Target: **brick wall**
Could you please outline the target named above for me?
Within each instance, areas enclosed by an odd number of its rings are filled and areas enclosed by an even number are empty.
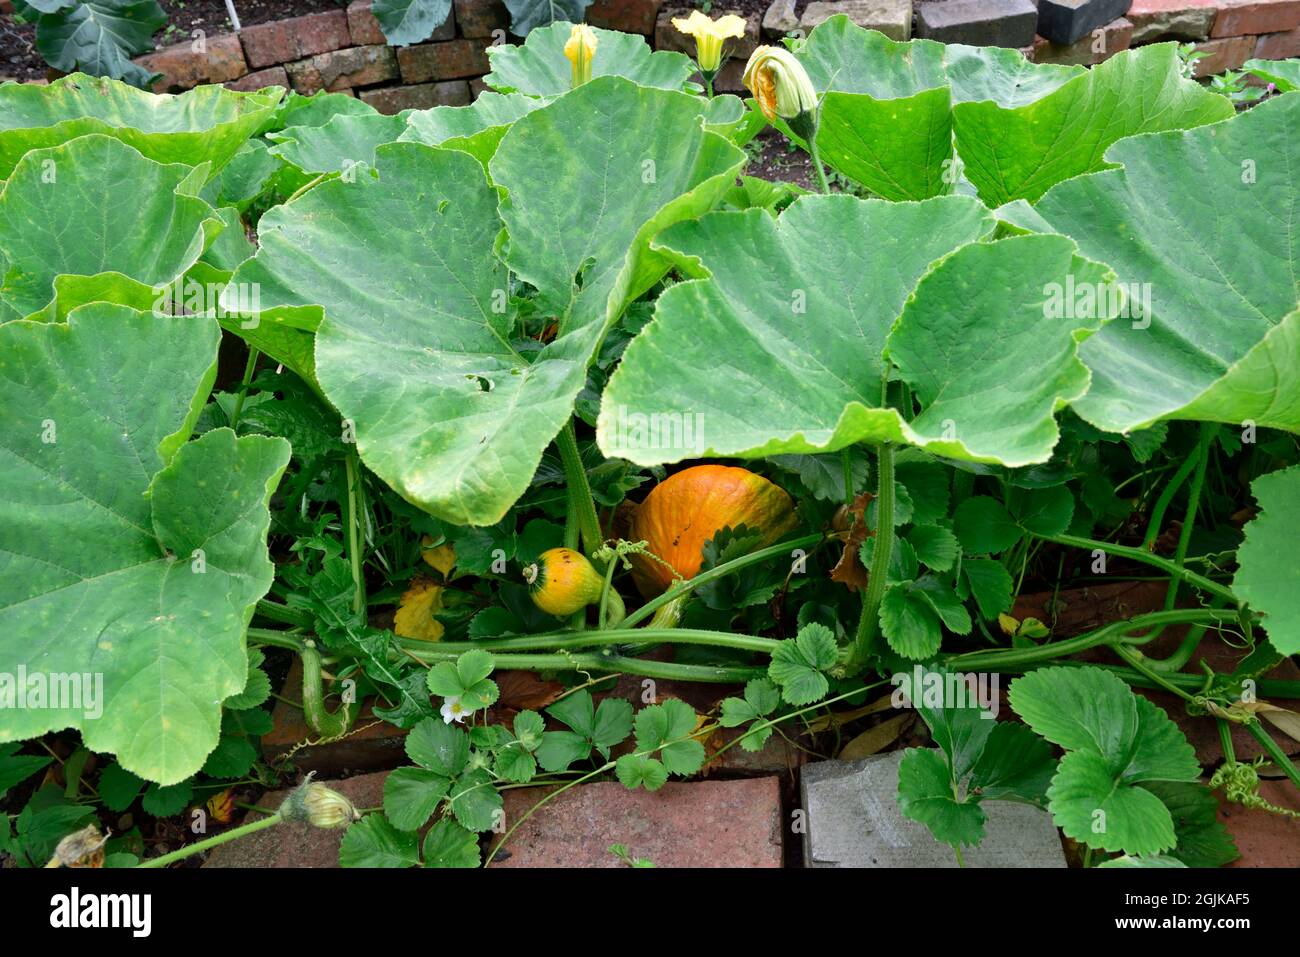
[[[807,31],[834,13],[844,13],[857,23],[901,40],[916,36],[970,44],[1016,47],[1038,62],[1094,64],[1133,45],[1172,39],[1194,42],[1208,55],[1197,62],[1198,77],[1235,69],[1251,57],[1278,59],[1300,56],[1300,0],[1083,0],[897,0],[812,0],[797,17],[794,0],[773,0],[763,16],[750,14],[750,28],[714,85],[720,90],[739,92],[742,60],[759,42],[773,42],[791,30]],[[138,63],[163,75],[154,89],[176,93],[203,83],[221,83],[242,91],[278,84],[308,95],[321,89],[355,95],[387,114],[410,108],[468,104],[484,87],[481,77],[488,72],[487,46],[517,40],[507,33],[509,16],[501,0],[455,0],[451,16],[425,44],[389,48],[366,0],[353,0],[348,7],[245,28],[242,32],[180,43],[137,58]],[[686,12],[671,0],[596,0],[587,11],[589,24],[641,34],[655,47],[692,52],[691,41],[674,31],[670,19]],[[715,16],[728,12],[724,2],[710,12]]]

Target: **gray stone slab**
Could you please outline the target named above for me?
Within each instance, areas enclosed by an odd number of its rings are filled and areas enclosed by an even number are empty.
[[[898,751],[853,762],[829,761],[806,765],[801,772],[801,795],[807,826],[803,844],[806,867],[857,867],[870,868],[957,867],[952,848],[936,841],[924,826],[903,817],[897,807],[898,770],[904,751]],[[982,805],[987,815],[986,838],[977,849],[962,849],[966,867],[1064,868],[1066,863],[1058,833],[1048,813],[1033,807],[991,800]]]
[[[1040,0],[1037,33],[1053,43],[1072,44],[1093,30],[1127,14],[1134,0]]]
[[[844,14],[855,24],[865,29],[877,30],[893,40],[904,41],[910,38],[913,15],[912,0],[814,0],[806,6],[802,15],[800,25],[805,32],[810,32],[819,24],[837,14]]]
[[[917,5],[916,36],[948,43],[958,43],[979,46],[999,46],[1019,49],[1033,44],[1039,13],[1032,0],[941,0],[941,2],[924,2]]]

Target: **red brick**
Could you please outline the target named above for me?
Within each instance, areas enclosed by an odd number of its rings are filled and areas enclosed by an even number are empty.
[[[14,6],[11,0],[0,0],[0,13],[11,15],[14,13]]]
[[[494,38],[494,31],[501,30],[503,40],[511,18],[502,0],[454,0],[454,15],[461,36],[475,38]]]
[[[333,93],[354,87],[372,85],[396,79],[398,75],[397,59],[392,48],[385,45],[368,45],[333,51],[285,65],[295,92],[310,94],[322,89]]]
[[[372,14],[370,0],[354,0],[348,6],[346,11],[352,43],[357,45],[384,44],[388,42],[377,19]],[[455,36],[455,20],[454,11],[450,11],[444,23],[435,30],[430,39],[437,41],[451,39]]]
[[[1166,39],[1195,40],[1207,39],[1218,9],[1208,0],[1134,0],[1126,16],[1134,25],[1133,44]]]
[[[382,113],[393,115],[407,109],[427,109],[442,105],[466,105],[471,102],[469,86],[465,80],[452,80],[443,82],[378,88],[359,92],[359,98]]]
[[[1130,47],[1134,26],[1127,18],[1120,18],[1099,28],[1100,36],[1095,31],[1072,44],[1064,45],[1051,43],[1040,36],[1035,37],[1032,59],[1035,63],[1077,65],[1095,65]]]
[[[233,34],[224,34],[205,39],[201,46],[198,40],[187,41],[159,49],[149,54],[138,57],[133,61],[151,72],[161,73],[162,77],[155,83],[155,90],[161,92],[186,90],[202,83],[219,83],[237,79],[246,73],[247,67],[239,39]]]
[[[249,67],[257,68],[299,60],[310,56],[348,47],[351,42],[347,16],[344,10],[322,12],[245,28],[240,35]]]
[[[1253,35],[1213,39],[1196,44],[1195,50],[1209,54],[1195,62],[1194,77],[1200,78],[1237,69],[1253,55],[1256,39]]]
[[[586,21],[593,26],[625,32],[651,35],[654,31],[662,0],[594,0],[586,14]]]
[[[1247,809],[1240,805],[1223,802],[1220,807],[1219,818],[1231,834],[1242,856],[1228,867],[1257,867],[1300,868],[1300,818],[1288,818],[1264,810]],[[1288,780],[1263,780],[1260,787],[1260,796],[1272,805],[1300,812],[1300,795]]]
[[[1210,35],[1215,38],[1252,34],[1264,34],[1290,31],[1300,26],[1300,0],[1217,0],[1220,8]]]
[[[226,88],[238,91],[255,91],[270,86],[278,86],[288,88],[290,84],[286,70],[281,66],[275,66],[251,73],[232,81],[225,83]]]
[[[1290,31],[1265,35],[1258,38],[1254,54],[1254,58],[1276,60],[1300,57],[1300,28]]]
[[[488,44],[482,39],[462,38],[446,42],[423,44],[402,48],[397,51],[397,59],[403,81],[407,83],[421,83],[433,80],[457,79],[485,75],[490,69],[486,49]]]
[[[338,868],[338,855],[345,829],[328,830],[315,827],[307,823],[285,822],[220,846],[209,853],[204,866],[217,868]],[[335,781],[321,781],[344,795],[359,809],[380,807],[383,803],[383,784],[388,772],[378,772]],[[277,809],[291,791],[283,790],[264,794],[256,802],[257,806],[272,810]],[[240,824],[260,819],[262,815],[250,812]]]
[[[664,8],[660,13],[654,29],[654,49],[682,52],[693,58],[696,52],[694,39],[678,31],[672,24],[672,18],[687,18],[691,8]],[[743,60],[747,59],[760,42],[761,27],[757,16],[747,18],[745,37],[729,39],[724,47],[728,57]],[[727,14],[733,14],[745,17],[744,11],[736,9],[714,8],[709,15],[715,19]]]
[[[611,843],[624,843],[634,858],[645,857],[659,867],[752,867],[773,868],[782,866],[782,814],[778,777],[728,781],[670,782],[656,792],[630,791],[615,781],[573,787],[541,807],[512,835],[491,866],[593,868],[626,866],[607,850]],[[512,827],[551,790],[530,788],[504,791],[506,827]]]

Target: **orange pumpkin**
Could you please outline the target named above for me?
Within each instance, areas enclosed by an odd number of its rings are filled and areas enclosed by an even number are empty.
[[[672,570],[688,580],[699,572],[703,560],[702,547],[723,528],[744,526],[763,533],[763,545],[771,544],[796,525],[794,503],[785,491],[759,475],[742,468],[716,465],[700,465],[677,472],[655,487],[632,514],[630,540],[645,540],[651,552],[667,563],[672,569],[646,555],[632,555],[634,581],[645,598],[653,597],[665,591],[674,581]]]

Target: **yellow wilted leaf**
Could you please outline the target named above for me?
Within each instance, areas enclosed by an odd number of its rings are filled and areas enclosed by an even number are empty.
[[[1018,620],[1012,616],[1003,613],[998,615],[997,620],[1002,631],[1009,637],[1014,637],[1017,633],[1020,624]]]
[[[455,563],[455,555],[453,547],[450,543],[444,543],[434,548],[429,548],[432,542],[432,538],[426,534],[422,539],[422,558],[428,565],[437,571],[445,578],[449,576]]]
[[[209,798],[206,804],[208,812],[215,821],[224,824],[230,823],[234,812],[233,789],[227,788]]]
[[[443,588],[428,578],[417,576],[402,597],[394,618],[394,631],[398,636],[427,641],[439,641],[444,632],[444,626],[433,617],[442,607],[441,595]]]

